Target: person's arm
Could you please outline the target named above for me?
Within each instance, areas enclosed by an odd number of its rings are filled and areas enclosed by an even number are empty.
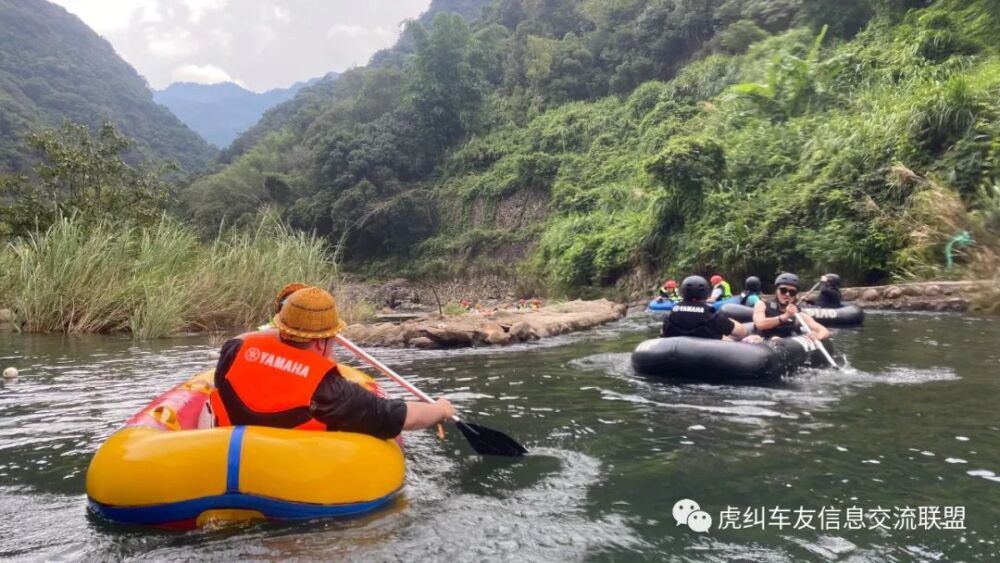
[[[310,415],[327,425],[328,429],[362,433],[384,439],[396,436],[403,430],[411,430],[429,427],[454,415],[454,409],[446,399],[441,399],[432,404],[380,398],[361,386],[340,376],[335,367],[321,382],[313,396],[310,406]]]
[[[455,415],[455,410],[447,399],[441,398],[434,403],[410,402],[405,403],[407,409],[405,421],[403,427],[404,430],[415,430],[430,427]]]
[[[802,313],[801,317],[811,331],[811,337],[815,340],[824,340],[830,337],[831,335],[830,331],[824,326],[820,324],[809,315]]]
[[[737,323],[734,323],[729,317],[722,313],[716,313],[712,318],[710,322],[710,327],[712,331],[724,337],[732,335],[740,336],[740,333],[736,329]],[[739,328],[740,332],[745,335],[741,325]]]
[[[383,439],[394,437],[403,430],[408,410],[406,403],[400,400],[382,399],[359,385],[342,377],[335,368],[328,372],[314,393],[309,408],[310,416],[326,424],[329,430],[336,430],[368,434]]]
[[[214,374],[215,387],[219,387],[220,383],[228,372],[232,364],[235,360],[242,345],[242,341],[236,337],[225,342],[221,348]]]
[[[743,324],[731,319],[727,319],[733,324],[733,329],[731,334],[741,339],[747,337],[747,332]]]
[[[722,288],[714,288],[710,296],[707,300],[708,303],[712,303],[721,297],[723,292]]]
[[[798,310],[794,304],[790,304],[786,307],[786,311],[777,317],[767,317],[765,311],[767,306],[763,301],[759,301],[757,305],[755,305],[753,318],[754,324],[758,331],[764,331],[773,329],[788,322],[793,319]]]

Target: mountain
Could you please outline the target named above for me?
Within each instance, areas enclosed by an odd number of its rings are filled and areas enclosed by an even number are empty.
[[[0,172],[23,171],[31,157],[21,140],[24,134],[36,129],[59,127],[66,119],[96,128],[108,119],[134,140],[134,149],[145,158],[174,161],[187,171],[201,170],[214,158],[215,150],[166,109],[154,103],[144,79],[114,51],[111,45],[64,8],[42,0],[0,0]]]
[[[280,211],[293,226],[331,238],[347,266],[367,275],[506,276],[523,288],[573,295],[591,294],[612,287],[632,292],[662,275],[721,272],[733,279],[797,270],[803,276],[834,271],[852,282],[878,283],[895,279],[992,276],[1000,262],[1000,112],[1000,0],[628,0],[617,2],[558,0],[494,0],[476,17],[444,11],[409,24],[397,45],[332,82],[303,89],[294,99],[273,109],[219,157],[224,166],[192,183],[182,196],[195,221],[205,226],[249,222],[263,205]],[[960,266],[944,265],[949,241],[966,230],[977,244],[961,251]]]
[[[153,90],[154,100],[172,111],[181,121],[208,141],[218,147],[226,147],[240,134],[255,124],[268,109],[293,98],[302,88],[322,80],[334,80],[338,73],[332,72],[323,77],[296,83],[289,87],[272,89],[262,93],[253,92],[231,82],[210,85],[184,82],[171,84],[165,90]]]

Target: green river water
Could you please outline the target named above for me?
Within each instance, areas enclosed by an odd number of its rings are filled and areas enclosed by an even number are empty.
[[[408,479],[403,495],[391,508],[359,520],[264,524],[183,534],[113,526],[87,515],[83,478],[92,453],[123,421],[164,390],[215,362],[204,336],[139,343],[124,337],[78,337],[0,335],[0,367],[16,366],[23,376],[0,390],[0,560],[142,560],[575,561],[913,561],[995,561],[1000,559],[1000,320],[959,315],[873,313],[861,329],[836,331],[835,342],[851,363],[845,372],[807,371],[768,387],[677,385],[632,374],[628,352],[656,331],[642,314],[592,332],[511,348],[429,352],[371,350],[432,395],[447,394],[468,419],[509,432],[532,450],[522,461],[475,457],[454,428],[442,443],[430,430],[407,435]],[[704,534],[676,523],[671,509],[679,499],[694,499],[714,522]]]

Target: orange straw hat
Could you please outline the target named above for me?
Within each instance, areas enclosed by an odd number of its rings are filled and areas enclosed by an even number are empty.
[[[306,284],[298,282],[294,282],[286,285],[279,291],[274,301],[274,315],[279,313],[284,302],[290,295],[296,291],[310,287]]]
[[[283,337],[293,341],[304,342],[332,337],[347,325],[339,316],[336,301],[330,293],[317,287],[307,287],[296,291],[287,297],[280,311],[273,319],[273,323],[281,332]]]

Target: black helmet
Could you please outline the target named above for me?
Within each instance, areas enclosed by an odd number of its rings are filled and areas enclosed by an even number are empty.
[[[710,293],[710,288],[707,280],[700,276],[689,276],[682,281],[680,292],[683,298],[688,300],[699,299],[706,299]]]
[[[792,273],[782,273],[775,279],[774,286],[776,287],[780,285],[788,285],[800,290],[800,284],[799,279],[797,275]]]
[[[827,282],[828,287],[836,288],[840,286],[841,281],[840,276],[834,273],[829,273],[825,275]]]
[[[761,292],[761,282],[759,278],[755,276],[750,277],[746,278],[744,285],[746,291],[753,292]]]

